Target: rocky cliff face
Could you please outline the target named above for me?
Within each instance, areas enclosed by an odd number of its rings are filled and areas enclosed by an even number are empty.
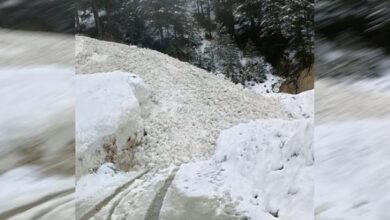
[[[293,79],[286,79],[286,81],[282,83],[280,87],[279,92],[293,94],[297,94],[306,91],[314,89],[314,82],[315,78],[314,71],[314,67],[312,66],[310,67],[305,69],[298,73],[297,77]]]

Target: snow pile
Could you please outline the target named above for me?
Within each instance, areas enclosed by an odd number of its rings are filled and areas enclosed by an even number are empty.
[[[390,123],[389,119],[374,119],[369,119],[340,122],[332,122],[316,126],[315,131],[315,189],[316,219],[320,220],[337,219],[341,217],[346,220],[361,219],[369,220],[386,219],[390,219],[390,214],[388,210],[390,203],[390,173],[388,172],[390,168],[390,147],[387,136],[390,130]]]
[[[240,216],[247,219],[257,220],[270,219],[313,219],[313,186],[311,174],[311,170],[314,160],[311,152],[313,127],[312,123],[308,120],[296,120],[290,121],[274,119],[272,120],[260,120],[238,125],[222,132],[218,140],[215,155],[212,160],[182,165],[175,178],[166,196],[161,213],[161,219],[211,219],[236,219]]]
[[[145,130],[147,134],[142,144],[134,148],[134,167],[162,168],[173,164],[177,165],[191,161],[206,160],[212,156],[215,148],[215,142],[220,131],[228,128],[239,123],[243,123],[253,120],[267,118],[290,118],[282,106],[275,100],[271,98],[266,98],[220,77],[206,71],[153,50],[138,48],[116,43],[100,41],[84,37],[76,37],[76,55],[77,69],[80,74],[89,74],[97,72],[112,71],[119,69],[132,72],[144,80],[150,89],[153,105],[149,116],[144,119]],[[104,55],[107,59],[97,61],[90,59],[95,54]]]
[[[92,75],[77,75],[76,80],[76,112],[77,116],[76,133],[77,154],[76,171],[77,176],[85,174],[92,169],[96,169],[102,164],[106,162],[112,162],[119,168],[123,170],[130,169],[129,165],[132,160],[131,148],[139,143],[144,134],[143,122],[141,112],[141,108],[148,100],[149,95],[148,91],[140,78],[133,74],[119,71],[105,73],[100,73]]]

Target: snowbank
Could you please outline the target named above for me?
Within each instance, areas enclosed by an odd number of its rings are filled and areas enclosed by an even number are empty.
[[[100,73],[89,75],[77,75],[76,80],[76,112],[77,116],[76,121],[76,153],[77,157],[76,164],[76,175],[79,176],[87,173],[91,170],[96,169],[102,164],[106,162],[111,162],[120,169],[124,170],[128,170],[132,159],[131,148],[137,144],[144,135],[143,122],[141,115],[141,107],[147,102],[149,95],[148,91],[140,78],[133,74],[119,71],[114,72]]]
[[[311,121],[305,120],[298,120],[290,121],[273,119],[271,120],[261,120],[238,125],[221,133],[217,143],[217,149],[212,160],[182,165],[169,189],[161,211],[161,219],[208,219],[236,219],[240,217],[254,220],[273,219],[297,219],[304,220],[313,218],[313,186],[311,174],[311,168],[313,164],[312,145],[313,126]]]

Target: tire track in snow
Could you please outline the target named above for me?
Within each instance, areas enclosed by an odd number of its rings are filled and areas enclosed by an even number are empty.
[[[81,220],[88,220],[98,213],[101,209],[105,206],[114,198],[121,192],[125,190],[127,188],[136,180],[140,178],[148,172],[149,171],[145,171],[143,172],[142,172],[137,176],[130,181],[124,184],[120,187],[115,190],[111,195],[107,197],[102,201],[95,206],[94,207],[94,208],[89,211],[82,216],[76,219]]]
[[[146,220],[158,220],[160,215],[160,211],[163,204],[164,199],[169,187],[170,187],[175,177],[177,172],[179,169],[179,167],[178,167],[174,169],[168,178],[165,182],[164,185],[157,194],[148,210],[148,214],[145,219]]]

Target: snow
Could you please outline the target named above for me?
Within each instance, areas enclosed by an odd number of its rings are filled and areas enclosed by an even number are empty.
[[[267,74],[267,80],[263,83],[259,83],[254,85],[248,88],[259,94],[268,97],[278,100],[289,113],[295,118],[306,118],[306,119],[314,117],[314,90],[310,90],[296,94],[278,93],[278,90],[283,80],[283,79],[277,76],[271,74]]]
[[[96,173],[93,173],[82,176],[76,183],[76,209],[77,219],[82,219],[82,217],[95,208],[107,198],[114,196],[119,189],[126,184],[133,181],[139,177],[143,173],[142,171],[122,172],[117,170],[114,165],[109,163],[105,163],[100,166]]]
[[[42,175],[40,167],[34,166],[22,166],[17,168],[12,169],[0,175],[0,185],[2,192],[0,195],[0,213],[13,208],[21,206],[23,204],[27,204],[45,196],[58,192],[65,190],[71,190],[74,186],[74,177],[54,176],[46,176]]]
[[[60,115],[64,116],[71,115],[73,111],[72,107],[74,103],[72,85],[73,87],[73,70],[69,68],[54,66],[41,66],[43,67],[25,68],[0,68],[0,81],[1,83],[0,90],[2,105],[0,109],[0,152],[3,154],[8,150],[12,149],[15,145],[20,144],[21,137],[26,138],[36,136],[52,126],[52,123],[47,123],[55,119],[61,121],[63,120]]]
[[[361,91],[367,91],[365,92],[375,93],[382,96],[385,95],[389,97],[390,95],[390,70],[384,73],[383,72],[383,76],[375,78],[368,79],[362,80],[358,80],[354,82],[350,83],[353,89]]]
[[[93,54],[90,58],[92,61],[97,62],[102,62],[106,60],[107,58],[107,56],[105,55],[101,55],[94,53]]]
[[[259,121],[238,125],[230,129],[222,132],[218,140],[215,156],[216,161],[222,162],[222,166],[226,171],[226,178],[222,187],[223,190],[228,190],[232,198],[239,201],[238,210],[245,212],[252,219],[273,219],[268,212],[278,213],[280,219],[312,219],[313,198],[313,187],[311,173],[311,167],[314,161],[311,150],[313,128],[313,124],[304,120],[290,121],[276,120]]]
[[[266,73],[266,81],[263,83],[257,83],[254,85],[249,87],[257,93],[262,94],[275,93],[279,92],[279,90],[280,86],[283,81],[283,79],[282,78],[277,76],[270,73]]]
[[[389,156],[390,158],[390,147],[387,136],[390,129],[390,120],[381,118],[368,118],[359,120],[338,122],[330,122],[316,126],[315,131],[315,156],[316,160],[315,169],[315,191],[316,219],[321,220],[336,219],[342,216],[344,220],[361,219],[371,220],[384,219],[390,219],[388,208],[390,204],[390,175],[388,171],[390,168]]]
[[[387,75],[377,78],[364,78],[343,83],[327,78],[321,79],[316,82],[316,116],[315,139],[315,155],[316,161],[314,169],[315,185],[315,218],[319,220],[327,220],[341,218],[346,220],[359,219],[375,220],[390,218],[388,210],[390,203],[390,197],[388,193],[390,189],[389,161],[390,149],[387,136],[390,130],[389,97],[389,88],[385,85],[389,85],[389,79]]]
[[[313,219],[313,193],[312,166],[314,161],[311,149],[312,145],[313,125],[311,121],[302,119],[291,121],[276,119],[254,121],[244,124],[240,124],[222,132],[218,139],[216,152],[212,160],[187,164],[182,165],[175,178],[164,202],[162,210],[162,219],[182,219],[183,215],[197,216],[193,218],[207,216],[207,219],[228,219],[239,216],[249,218],[253,220],[274,219],[277,214],[279,219]],[[182,210],[175,212],[170,210]],[[205,212],[208,215],[202,216]],[[215,202],[220,205],[215,206]]]
[[[201,52],[201,53],[205,53],[205,48],[210,47],[211,43],[209,40],[207,40],[203,39],[199,47],[199,48]],[[204,32],[203,31],[202,36],[204,36]]]
[[[105,163],[100,166],[96,173],[93,173],[82,176],[76,183],[76,201],[80,202],[83,200],[90,200],[97,201],[102,200],[113,193],[117,188],[130,180],[139,174],[139,172],[124,172],[118,171],[112,163]]]
[[[120,191],[93,214],[93,219],[120,218],[136,218],[143,219],[152,216],[164,220],[193,220],[206,219],[210,220],[245,219],[258,220],[271,219],[314,219],[312,167],[314,162],[312,150],[313,120],[313,90],[298,95],[264,94],[264,90],[254,91],[232,83],[220,76],[215,75],[157,52],[146,49],[95,40],[83,37],[77,37],[76,56],[79,75],[77,79],[88,79],[86,91],[76,97],[85,98],[85,107],[81,106],[85,117],[77,127],[77,131],[84,132],[88,140],[97,140],[100,136],[115,135],[117,126],[130,116],[122,118],[123,102],[139,108],[131,113],[139,116],[143,135],[138,144],[126,151],[127,155],[134,154],[133,164],[127,164],[133,170],[151,169],[145,174],[127,178],[131,183]],[[115,161],[106,161],[106,155],[98,155],[98,160],[93,167],[100,167],[96,172],[81,176],[76,188],[81,188],[81,194],[77,195],[81,204],[87,204],[90,210],[122,186],[116,182],[126,181],[125,174]],[[181,165],[171,184],[169,176],[176,172],[169,168],[168,175],[163,169],[172,165]],[[142,92],[137,94],[132,88],[138,85],[147,85],[150,96]],[[123,76],[125,71],[136,74],[138,82],[128,82],[128,78]],[[279,79],[271,75],[266,83],[269,88]],[[90,145],[92,150],[101,149],[102,143]],[[150,99],[150,103],[142,108],[142,101]],[[80,158],[90,160],[88,152]],[[96,192],[103,192],[100,198],[96,199]],[[82,195],[83,188],[87,188],[87,195]],[[113,143],[102,138],[100,142]],[[102,120],[89,119],[101,116]],[[105,162],[114,162],[110,164],[99,165]],[[77,100],[77,114],[80,106]],[[119,69],[124,71],[118,72],[110,72]],[[130,214],[126,210],[136,210]]]
[[[77,116],[76,121],[76,139],[77,169],[76,174],[79,176],[88,173],[91,169],[95,169],[105,162],[114,162],[121,170],[128,170],[132,158],[129,152],[130,148],[139,143],[140,139],[144,133],[141,112],[142,105],[148,100],[149,94],[148,90],[139,77],[131,73],[119,71],[104,73],[99,73],[91,75],[77,75],[76,80],[76,112]]]
[[[67,150],[74,139],[74,116],[73,79],[74,69],[58,66],[38,66],[27,68],[15,68],[9,67],[0,69],[0,98],[2,105],[0,109],[0,169],[4,171],[24,163],[29,157],[33,157],[34,152],[43,152],[35,162],[49,166],[60,163],[67,160],[71,156]],[[63,164],[62,167],[66,167],[72,170],[72,164]],[[30,155],[24,154],[22,149],[29,149]]]
[[[93,74],[99,72],[108,72],[120,69],[131,72],[142,78],[150,90],[152,103],[150,107],[150,114],[144,118],[144,127],[147,134],[139,145],[134,148],[134,168],[163,168],[173,164],[177,165],[191,161],[206,160],[212,156],[215,148],[215,142],[220,131],[236,124],[263,118],[289,118],[287,111],[273,98],[266,98],[246,89],[239,85],[235,85],[230,81],[156,51],[109,42],[100,41],[84,37],[76,37],[76,54],[78,74]],[[108,56],[104,62],[93,62],[90,58],[94,53]]]
[[[280,102],[294,117],[295,118],[306,118],[306,119],[315,117],[314,116],[314,90],[310,90],[294,95],[290,94],[280,93],[271,94],[268,96],[270,96],[280,101]]]
[[[123,190],[101,209],[92,219],[112,219],[116,218],[123,219],[156,219],[153,216],[153,211],[160,211],[158,210],[154,210],[154,205],[159,198],[160,194],[165,195],[161,192],[164,188],[166,183],[174,171],[175,167],[170,167],[166,169],[149,171],[136,180],[128,187]],[[131,212],[127,211],[131,209]]]

